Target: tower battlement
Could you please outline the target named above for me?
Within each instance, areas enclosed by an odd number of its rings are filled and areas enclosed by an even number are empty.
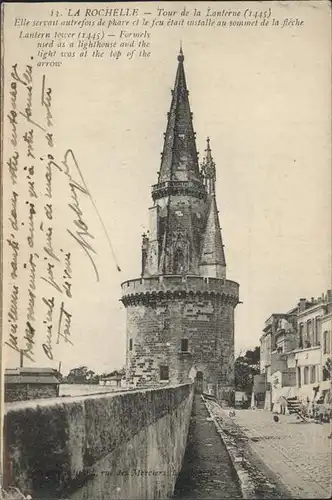
[[[168,299],[189,299],[195,295],[204,299],[215,298],[220,298],[225,303],[233,304],[234,308],[238,304],[239,300],[239,284],[233,281],[208,277],[159,275],[161,276],[129,280],[121,284],[122,290],[122,296],[121,300],[125,306],[141,303],[151,303]]]

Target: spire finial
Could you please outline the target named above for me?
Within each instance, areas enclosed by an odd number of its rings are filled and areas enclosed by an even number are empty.
[[[216,173],[215,164],[213,160],[212,153],[210,145],[210,139],[211,138],[207,137],[207,146],[205,150],[206,154],[202,165],[202,170],[205,177],[207,189],[209,194],[213,194],[215,193],[215,189]]]
[[[183,62],[184,61],[184,57],[182,47],[182,40],[180,40],[180,47],[179,54],[177,58],[179,62]]]

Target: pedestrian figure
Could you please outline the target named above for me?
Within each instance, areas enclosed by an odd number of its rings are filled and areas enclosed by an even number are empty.
[[[287,402],[286,398],[283,396],[281,396],[280,401],[280,413],[284,415],[286,414]]]

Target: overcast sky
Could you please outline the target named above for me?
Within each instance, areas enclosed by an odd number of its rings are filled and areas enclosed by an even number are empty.
[[[217,29],[157,29],[153,31],[151,57],[147,59],[120,60],[75,60],[60,67],[47,70],[47,77],[54,90],[53,111],[58,150],[73,149],[112,242],[122,272],[118,272],[100,223],[92,208],[86,207],[98,254],[96,261],[101,278],[98,284],[84,254],[76,249],[73,307],[73,345],[57,351],[53,366],[61,359],[65,373],[71,367],[85,364],[99,372],[123,366],[125,351],[125,310],[119,301],[122,281],[140,276],[141,232],[148,230],[148,208],[152,205],[151,187],[157,180],[166,122],[177,65],[176,58],[181,38],[185,57],[185,69],[200,158],[204,155],[206,137],[210,136],[213,156],[217,166],[217,199],[227,262],[227,278],[239,282],[241,303],[236,310],[236,352],[258,345],[265,318],[274,312],[284,312],[295,306],[300,297],[318,296],[329,287],[330,241],[330,76],[329,17],[326,11],[306,2],[297,7],[294,1],[292,8],[275,5],[275,15],[281,17],[287,13],[305,19],[304,27],[294,29],[259,28]],[[7,66],[20,59],[24,63],[31,51],[29,41],[24,43],[14,35],[6,46]],[[47,6],[18,4],[20,15],[40,8],[40,18],[46,18]],[[17,356],[7,349],[8,366],[18,364]],[[38,365],[50,365],[41,351],[36,361]]]

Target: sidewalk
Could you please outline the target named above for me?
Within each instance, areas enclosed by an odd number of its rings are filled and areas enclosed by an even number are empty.
[[[207,500],[238,499],[242,498],[240,487],[237,478],[226,449],[218,434],[214,423],[211,419],[200,395],[196,395],[193,404],[193,410],[189,430],[188,441],[182,469],[176,484],[173,500]]]
[[[238,433],[241,439],[246,438],[249,448],[259,459],[267,474],[271,473],[289,492],[293,498],[330,498],[332,490],[331,469],[331,447],[332,443],[328,436],[331,431],[330,424],[304,423],[296,419],[295,415],[289,416],[280,415],[278,423],[273,422],[273,413],[262,410],[236,410],[232,422],[226,411],[219,408],[217,411],[223,420],[223,425]]]

